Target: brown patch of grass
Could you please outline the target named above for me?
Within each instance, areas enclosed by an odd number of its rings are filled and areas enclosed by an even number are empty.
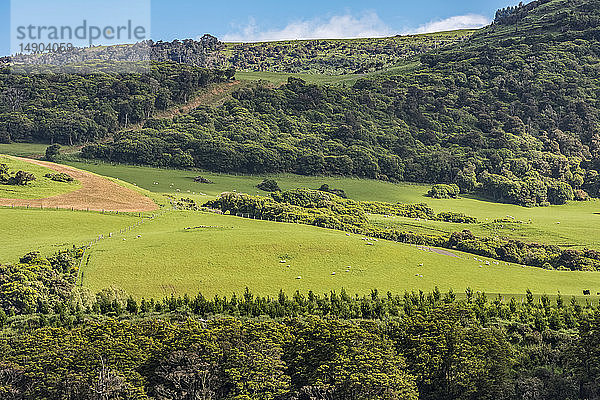
[[[103,177],[71,167],[48,162],[30,159],[14,157],[21,160],[49,168],[58,172],[66,173],[81,183],[82,187],[72,192],[42,199],[27,200],[23,199],[0,199],[0,206],[13,206],[22,207],[26,206],[38,208],[60,208],[82,210],[132,212],[152,211],[158,209],[157,205],[149,198],[131,189],[122,186]]]

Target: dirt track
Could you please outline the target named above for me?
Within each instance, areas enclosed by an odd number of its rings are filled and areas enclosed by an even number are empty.
[[[26,206],[38,208],[60,208],[81,210],[135,212],[158,210],[158,206],[149,198],[131,189],[125,187],[99,176],[67,166],[31,159],[15,157],[20,160],[49,168],[58,172],[66,173],[81,183],[82,187],[72,192],[42,199],[12,199],[0,198],[0,206]]]

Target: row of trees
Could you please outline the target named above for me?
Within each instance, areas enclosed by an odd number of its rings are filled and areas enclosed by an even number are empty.
[[[600,370],[593,365],[600,355],[600,313],[597,305],[564,302],[560,295],[553,302],[545,295],[537,302],[529,291],[523,302],[498,298],[490,302],[484,294],[466,290],[466,299],[458,301],[452,292],[443,294],[437,290],[431,293],[407,293],[403,296],[381,295],[375,290],[365,297],[350,296],[343,291],[322,296],[296,294],[290,299],[282,291],[277,298],[256,297],[248,291],[241,297],[207,299],[172,298],[153,304],[155,310],[139,310],[132,299],[119,313],[120,320],[83,316],[78,327],[28,328],[0,338],[3,350],[0,362],[0,393],[7,398],[58,398],[231,399],[395,399],[590,399],[597,393]],[[270,320],[269,316],[289,316]]]

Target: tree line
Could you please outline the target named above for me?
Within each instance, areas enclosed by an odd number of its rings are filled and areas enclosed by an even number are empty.
[[[153,310],[138,308],[134,300],[104,316],[87,314],[75,325],[36,328],[23,322],[21,328],[1,337],[0,394],[14,399],[37,398],[183,399],[192,398],[217,399],[429,399],[590,399],[598,393],[599,370],[595,366],[600,353],[600,312],[597,305],[543,296],[537,301],[529,291],[523,301],[492,299],[468,289],[461,301],[451,292],[442,295],[437,289],[431,293],[379,294],[376,289],[366,296],[350,296],[344,290],[323,295],[295,293],[291,298],[282,293],[275,297],[254,296],[249,290],[239,297],[206,299],[200,295],[192,299],[186,296],[153,303]]]

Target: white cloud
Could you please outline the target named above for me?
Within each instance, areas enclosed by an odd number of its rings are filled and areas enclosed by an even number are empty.
[[[369,12],[358,16],[354,16],[349,14],[333,16],[328,19],[299,20],[290,23],[282,29],[274,30],[261,31],[253,18],[249,18],[249,23],[245,26],[238,28],[237,32],[226,33],[223,38],[224,41],[233,42],[250,42],[307,39],[328,39],[351,38],[380,37],[390,36],[394,33],[379,17],[375,12]]]
[[[491,21],[485,16],[474,14],[469,14],[467,15],[455,16],[436,21],[432,21],[406,33],[415,34],[438,32],[462,29],[467,29],[480,28],[491,23]]]

